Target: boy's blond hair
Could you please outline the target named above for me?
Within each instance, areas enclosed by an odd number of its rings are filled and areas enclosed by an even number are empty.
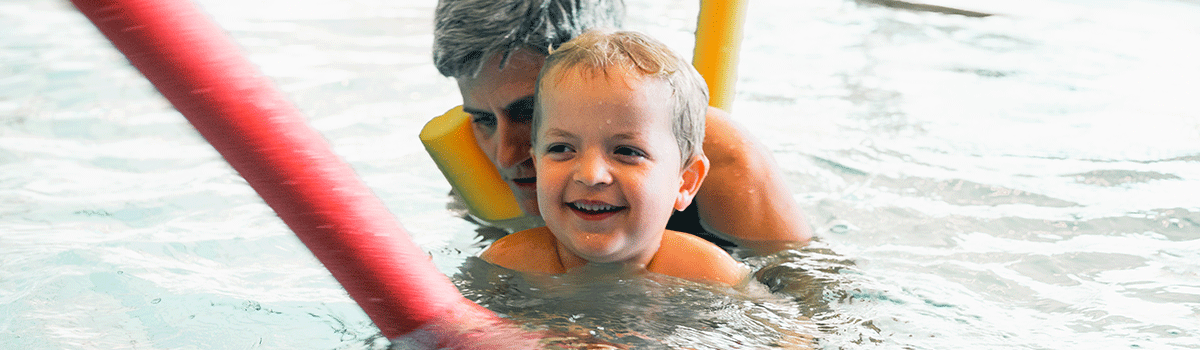
[[[562,72],[578,67],[594,73],[607,75],[613,67],[641,73],[643,77],[654,78],[667,84],[672,94],[672,130],[681,152],[683,166],[688,166],[694,155],[702,154],[702,148],[709,95],[706,84],[694,67],[664,44],[644,34],[630,31],[611,31],[591,30],[564,44],[549,55],[538,77],[537,90],[541,90],[548,77],[561,77]],[[532,120],[533,140],[535,144],[542,116],[540,98],[535,98],[535,106]]]

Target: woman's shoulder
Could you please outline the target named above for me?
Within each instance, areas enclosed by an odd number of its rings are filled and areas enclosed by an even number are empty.
[[[732,258],[726,251],[714,244],[696,236],[669,230],[665,230],[659,250],[647,268],[649,271],[699,282],[720,284],[732,286],[740,284],[749,274],[749,268]]]
[[[557,240],[547,227],[540,227],[521,231],[502,237],[492,244],[480,254],[480,258],[490,263],[513,270],[524,272],[543,273],[555,274],[564,272],[557,254]]]

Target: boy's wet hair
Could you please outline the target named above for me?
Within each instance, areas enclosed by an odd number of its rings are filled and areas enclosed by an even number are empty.
[[[702,152],[709,93],[705,81],[694,67],[664,44],[644,34],[630,31],[614,31],[593,30],[580,35],[551,53],[538,77],[537,90],[539,95],[548,77],[562,78],[562,73],[573,68],[580,68],[595,73],[607,75],[611,72],[624,70],[666,83],[671,92],[672,130],[680,150],[684,166],[689,164],[693,156]],[[540,98],[535,98],[535,106],[532,121],[533,139],[536,143],[542,116]]]
[[[593,28],[620,27],[625,15],[625,8],[622,0],[440,0],[435,10],[435,20],[433,54],[434,64],[442,75],[459,79],[476,77],[486,62],[494,55],[501,54],[500,69],[504,66],[512,52],[518,49],[525,49],[548,56],[550,50]]]

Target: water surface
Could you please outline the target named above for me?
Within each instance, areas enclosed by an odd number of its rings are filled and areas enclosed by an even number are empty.
[[[473,273],[503,275],[470,263],[487,242],[446,208],[448,187],[415,138],[422,124],[460,101],[453,81],[439,75],[430,63],[432,1],[205,1],[200,2],[295,103],[385,202],[444,273],[456,277],[468,295],[537,324],[592,332],[624,325],[653,339],[625,339],[622,332],[597,333],[643,347],[735,348],[735,344],[766,344],[788,330],[811,334],[825,348],[1166,349],[1200,348],[1200,130],[1200,118],[1191,102],[1200,90],[1200,3],[1163,0],[941,2],[998,15],[979,18],[899,10],[851,1],[753,1],[749,10],[734,116],[772,150],[820,239],[811,249],[770,257],[745,257],[777,292],[753,299],[649,277],[589,300],[614,302],[646,287],[660,293],[639,302],[673,310],[655,322],[620,322],[645,311],[605,311],[574,294],[487,294],[471,287]],[[246,185],[89,23],[65,2],[2,0],[0,9],[0,183],[0,348],[193,349],[367,349],[387,347],[372,324],[313,257]],[[691,1],[629,1],[629,27],[651,33],[682,52],[690,52],[696,4]],[[573,300],[572,307],[538,307],[556,300]],[[530,285],[512,282],[503,291],[527,291]]]

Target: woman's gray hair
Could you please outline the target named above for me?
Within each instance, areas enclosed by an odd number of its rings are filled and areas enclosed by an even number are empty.
[[[483,64],[495,54],[501,54],[500,69],[505,65],[510,54],[515,50],[523,48],[547,55],[553,49],[590,29],[597,28],[620,28],[625,14],[624,0],[440,0],[435,11],[433,59],[436,67],[443,76],[458,78],[473,78],[481,71]]]

